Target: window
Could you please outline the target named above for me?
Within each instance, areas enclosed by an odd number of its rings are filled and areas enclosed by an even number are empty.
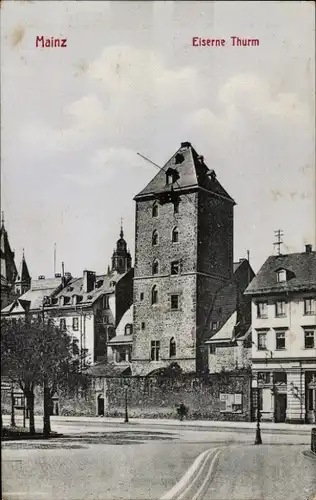
[[[160,341],[151,341],[151,361],[159,361],[160,357]]]
[[[152,209],[152,217],[158,217],[158,204],[156,200],[153,204]]]
[[[179,212],[179,199],[176,199],[174,202],[174,214],[178,214]]]
[[[304,314],[307,315],[311,315],[315,314],[315,300],[311,298],[308,298],[304,300]]]
[[[144,299],[144,294],[142,291],[140,294],[140,301],[143,301]]]
[[[213,321],[211,325],[211,329],[214,330],[216,330],[218,327],[218,323],[217,321]]]
[[[214,344],[210,344],[209,349],[210,354],[216,354],[216,346]]]
[[[168,185],[173,184],[174,180],[174,177],[172,172],[170,170],[166,175],[166,184]]]
[[[132,324],[127,324],[125,327],[125,335],[132,335],[132,328],[133,330]]]
[[[173,336],[170,340],[169,349],[169,357],[175,357],[176,355],[176,343],[174,338]]]
[[[285,331],[277,331],[276,334],[276,349],[279,350],[285,350],[286,347],[285,342]]]
[[[184,161],[184,157],[183,154],[179,153],[177,153],[175,157],[175,164],[180,164]]]
[[[158,245],[158,234],[157,230],[154,230],[152,236],[152,246],[154,246]]]
[[[61,318],[60,321],[60,329],[64,331],[65,329],[66,331],[66,320],[65,318]]]
[[[267,318],[268,316],[268,311],[267,306],[268,306],[267,302],[258,302],[257,305],[257,317],[260,318]]]
[[[73,317],[72,322],[72,329],[75,330],[79,330],[79,318],[77,317]]]
[[[66,305],[70,303],[70,297],[68,296],[64,296],[64,305]]]
[[[173,295],[171,295],[171,310],[178,310],[179,308],[179,296],[175,294]]]
[[[171,263],[171,275],[178,275],[180,272],[180,265],[179,261],[174,261],[172,262]]]
[[[305,349],[311,349],[315,347],[315,331],[313,330],[305,330]]]
[[[144,330],[145,330],[145,322],[141,322],[141,329]]]
[[[155,285],[152,289],[152,304],[154,304],[158,303],[158,291],[156,286]]]
[[[283,372],[274,372],[273,375],[273,382],[276,384],[286,384],[287,382],[287,375],[285,371],[281,371]]]
[[[257,344],[258,350],[266,350],[266,344],[267,332],[258,332],[258,340]]]
[[[277,272],[277,279],[278,283],[285,282],[286,280],[286,270],[282,269]]]
[[[108,309],[109,307],[109,297],[108,295],[104,295],[103,298],[103,307],[104,309]]]
[[[159,270],[159,263],[157,259],[155,260],[154,261],[152,265],[152,274],[154,275],[158,274]]]
[[[258,372],[258,380],[262,382],[260,383],[266,384],[270,384],[270,372]]]
[[[172,242],[175,243],[179,242],[179,231],[177,227],[175,227],[172,232]]]
[[[285,317],[286,315],[286,302],[284,301],[277,301],[275,305],[275,313],[276,317]]]

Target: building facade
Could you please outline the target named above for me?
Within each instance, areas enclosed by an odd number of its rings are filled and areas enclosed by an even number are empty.
[[[245,292],[252,298],[252,325],[253,337],[252,358],[253,384],[256,406],[258,403],[264,420],[283,422],[304,422],[315,423],[316,409],[316,252],[312,251],[311,245],[306,245],[305,252],[269,257]]]
[[[212,304],[219,290],[231,279],[233,272],[233,210],[235,203],[216,178],[215,172],[207,167],[202,156],[198,155],[190,143],[184,141],[179,149],[142,191],[135,197],[136,205],[135,262],[134,289],[134,305],[132,370],[134,375],[144,375],[175,362],[186,372],[204,372],[208,370],[207,352],[205,348],[205,338],[208,334]]]
[[[29,275],[24,256],[22,260],[21,269],[16,285],[23,294],[0,311],[3,316],[14,318],[23,315],[43,315],[52,317],[56,323],[72,337],[74,353],[79,355],[82,370],[88,363],[107,362],[108,343],[115,334],[115,330],[125,312],[131,306],[133,298],[132,290],[133,286],[133,270],[131,266],[131,258],[121,229],[116,251],[120,257],[113,260],[112,269],[107,274],[99,275],[89,270],[83,270],[83,276],[78,278],[72,277],[71,273],[56,274],[54,278],[47,278],[41,276],[36,280],[31,280]]]

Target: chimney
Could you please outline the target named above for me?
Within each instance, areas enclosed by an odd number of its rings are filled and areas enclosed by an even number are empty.
[[[44,280],[45,278],[45,276],[43,275],[39,275],[38,278],[40,280]]]
[[[312,245],[310,244],[306,244],[305,247],[305,252],[307,253],[311,253],[312,251]]]
[[[83,291],[84,293],[88,293],[94,289],[95,281],[96,277],[95,272],[87,270],[84,270],[83,273]]]
[[[55,273],[55,278],[61,278],[61,273]]]

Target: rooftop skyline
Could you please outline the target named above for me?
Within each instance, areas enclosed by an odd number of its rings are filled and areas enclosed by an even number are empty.
[[[86,267],[100,274],[106,271],[119,235],[122,216],[125,237],[134,261],[135,195],[142,191],[156,174],[158,170],[136,153],[141,153],[160,166],[164,165],[184,141],[190,141],[210,169],[214,169],[221,185],[236,202],[234,232],[235,245],[234,262],[246,256],[249,249],[251,266],[256,273],[268,256],[273,254],[274,231],[280,228],[284,231],[282,253],[303,252],[305,244],[311,243],[315,250],[315,169],[314,146],[315,43],[313,4],[304,2],[17,2],[3,1],[1,18],[2,98],[2,208],[11,246],[15,250],[16,266],[21,263],[23,247],[30,274],[35,280],[38,275],[54,276],[54,242],[57,248],[55,272],[61,272],[61,261],[65,261],[65,270],[78,277]],[[192,37],[228,38],[233,36],[258,38],[261,45],[246,47],[194,47]],[[35,48],[36,36],[67,38],[67,48]]]

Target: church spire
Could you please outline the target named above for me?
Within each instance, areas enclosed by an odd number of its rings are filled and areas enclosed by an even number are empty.
[[[23,294],[30,289],[31,285],[31,278],[25,258],[25,254],[24,247],[22,253],[22,258],[16,282],[16,293],[20,294],[21,295]]]
[[[123,218],[121,218],[121,223],[120,238],[122,239],[124,238],[123,225]]]
[[[112,258],[112,272],[115,271],[121,274],[127,272],[131,267],[131,257],[130,253],[127,248],[127,244],[124,238],[123,223],[123,219],[121,218],[120,234],[120,238],[118,239],[116,244],[116,248],[113,253]]]

